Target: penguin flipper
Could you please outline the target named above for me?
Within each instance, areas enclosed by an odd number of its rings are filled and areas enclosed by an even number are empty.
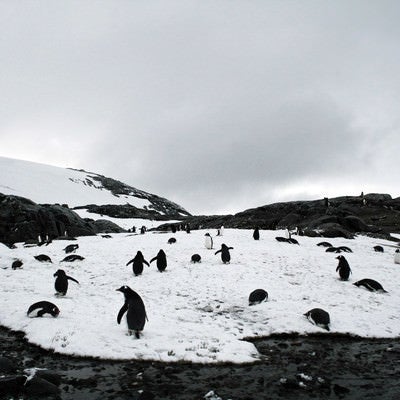
[[[216,250],[215,255],[216,255],[221,252],[221,249],[217,251]]]
[[[127,266],[132,263],[134,262],[134,258],[130,260],[126,265]]]
[[[120,324],[122,318],[124,314],[127,311],[128,307],[128,306],[125,302],[124,304],[121,308],[118,314],[117,319],[118,324]]]
[[[143,263],[147,265],[147,266],[151,266],[150,265],[147,261],[143,259]]]
[[[157,256],[155,257],[150,260],[150,265],[153,261],[157,260]]]
[[[67,277],[66,275],[67,279],[71,280],[77,283],[78,285],[79,283],[80,282],[75,279],[67,275]]]

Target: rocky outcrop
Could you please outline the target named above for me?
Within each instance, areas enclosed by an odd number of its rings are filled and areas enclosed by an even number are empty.
[[[257,226],[261,229],[288,229],[294,231],[298,229],[304,234],[310,236],[339,237],[352,238],[357,232],[383,238],[388,237],[390,233],[400,233],[400,198],[393,199],[389,194],[368,194],[364,196],[347,196],[330,199],[324,199],[309,201],[297,201],[273,204],[247,210],[234,215],[214,216],[201,216],[185,218],[185,223],[189,223],[192,229],[201,228],[218,228],[223,225],[227,228],[241,228],[252,229]],[[165,230],[170,229],[170,225],[165,224],[159,228]]]
[[[150,204],[141,208],[137,208],[130,204],[113,206],[109,205],[104,206],[84,205],[78,208],[84,208],[91,212],[103,214],[115,218],[117,214],[122,215],[118,217],[127,218],[136,218],[155,219],[157,218],[166,220],[172,218],[176,219],[192,215],[184,209],[184,208],[169,200],[161,197],[135,188],[117,180],[97,174],[81,170],[77,170],[88,174],[85,182],[86,185],[109,190],[115,197],[132,196],[143,200],[147,200]],[[102,207],[102,212],[98,212],[98,207]]]
[[[94,235],[100,232],[114,232],[123,230],[116,225],[110,222],[105,223],[82,219],[79,215],[67,208],[59,205],[37,204],[28,199],[16,196],[9,196],[0,193],[0,241],[8,245],[18,242],[23,242],[31,240],[37,241],[39,236],[44,241],[46,237],[53,239],[62,236],[81,236]]]

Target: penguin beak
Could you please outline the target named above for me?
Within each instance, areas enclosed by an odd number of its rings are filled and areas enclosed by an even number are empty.
[[[123,291],[122,288],[119,288],[115,290],[118,291],[122,292]]]

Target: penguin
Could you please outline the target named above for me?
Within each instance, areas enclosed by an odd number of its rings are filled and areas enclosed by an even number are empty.
[[[394,263],[396,264],[400,264],[400,249],[396,249],[394,256]]]
[[[330,318],[329,313],[322,309],[318,308],[314,308],[304,314],[311,323],[329,331],[330,331]]]
[[[330,247],[326,248],[325,252],[332,252],[339,253],[342,251],[339,248],[335,247],[331,246],[333,247]]]
[[[35,259],[41,262],[48,262],[52,263],[52,261],[50,257],[44,254],[41,254],[37,256],[34,256]]]
[[[280,242],[287,242],[287,238],[283,237],[275,237],[276,240]]]
[[[341,251],[345,252],[352,253],[352,251],[349,247],[345,246],[340,246],[336,248],[339,249]]]
[[[80,283],[75,279],[67,275],[66,274],[64,270],[60,269],[53,274],[54,277],[56,277],[55,284],[56,296],[65,296],[67,292],[68,288],[68,280],[72,280],[78,284]]]
[[[191,229],[189,224],[187,224],[186,227],[186,233],[190,234],[191,233]]]
[[[201,261],[201,256],[198,254],[193,254],[191,257],[191,262],[194,263],[200,263]]]
[[[208,233],[206,233],[205,236],[205,247],[208,249],[213,249],[213,240],[210,234]]]
[[[344,281],[347,281],[351,272],[351,269],[347,261],[344,256],[340,255],[339,256],[335,258],[339,260],[339,261],[338,265],[336,269],[336,272],[339,272],[340,279]]]
[[[216,252],[215,251],[215,255],[221,252],[221,258],[224,264],[226,263],[230,263],[230,254],[229,250],[233,249],[233,247],[229,247],[224,244],[222,244],[221,247],[221,249]]]
[[[62,250],[66,252],[66,254],[74,252],[79,248],[79,245],[77,244],[71,244],[67,246]]]
[[[224,226],[222,225],[219,230],[220,236],[223,236],[224,232]]]
[[[11,266],[13,270],[15,270],[21,268],[22,268],[23,262],[19,259],[15,259],[17,260],[13,261],[12,266]]]
[[[253,235],[254,240],[259,240],[260,236],[259,232],[259,228],[257,226],[254,230]]]
[[[333,247],[331,243],[324,241],[319,243],[318,242],[317,246],[326,247]]]
[[[157,260],[156,266],[157,264],[157,269],[161,272],[165,271],[165,270],[167,266],[167,261],[165,252],[161,249],[158,253],[154,258],[150,260],[150,265],[153,261]]]
[[[373,247],[373,248],[375,252],[382,252],[382,253],[384,252],[384,248],[382,246],[378,245],[376,246]]]
[[[59,308],[54,304],[50,302],[46,301],[39,301],[39,302],[32,304],[29,308],[27,312],[27,316],[32,318],[35,317],[43,317],[44,314],[49,314],[53,317],[58,317],[58,316],[60,312]]]
[[[363,279],[354,283],[353,284],[358,287],[361,286],[365,287],[367,290],[372,291],[377,291],[387,293],[387,291],[383,289],[382,285],[378,282],[372,279],[370,279],[366,278],[368,279]]]
[[[171,232],[175,234],[177,230],[175,225],[173,223],[171,226]]]
[[[131,336],[133,332],[138,340],[140,338],[140,334],[144,327],[146,320],[148,320],[144,304],[142,299],[139,294],[134,291],[128,286],[121,286],[120,288],[115,290],[122,292],[124,295],[125,301],[118,314],[117,319],[119,325],[125,312],[127,312],[127,316],[126,316],[128,328],[128,334]]]
[[[262,289],[257,289],[253,291],[252,291],[249,296],[249,306],[255,305],[267,300],[268,298],[268,292]]]
[[[168,244],[171,244],[176,243],[176,238],[172,237],[168,239]]]
[[[85,258],[79,255],[73,254],[67,256],[60,262],[68,262],[81,261],[85,259]]]
[[[112,236],[108,234],[104,234],[106,235],[101,235],[102,238],[107,238],[108,239],[112,238]]]
[[[126,264],[127,267],[131,262],[132,264],[132,269],[135,276],[141,275],[143,271],[143,263],[145,263],[148,267],[149,265],[149,263],[145,260],[143,255],[141,251],[138,251],[135,257]]]

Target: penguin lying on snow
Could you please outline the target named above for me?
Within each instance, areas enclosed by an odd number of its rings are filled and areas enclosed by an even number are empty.
[[[67,292],[68,288],[68,280],[72,280],[78,284],[80,283],[75,279],[67,275],[66,274],[64,270],[60,269],[56,271],[53,276],[56,277],[55,284],[56,296],[65,296]]]
[[[268,297],[268,293],[265,290],[261,289],[257,289],[250,293],[249,298],[249,306],[253,305],[258,304],[264,301],[267,301]]]
[[[331,243],[324,241],[319,243],[318,242],[317,246],[326,247],[333,247]]]
[[[74,252],[79,248],[79,245],[77,244],[71,244],[67,246],[62,250],[66,252],[66,254]]]
[[[141,251],[138,251],[135,257],[129,261],[126,265],[127,267],[131,262],[132,264],[132,269],[135,276],[141,275],[143,271],[143,263],[147,265],[148,266],[150,266],[148,262],[145,260],[143,255]]]
[[[16,259],[18,260],[13,261],[12,265],[12,269],[15,270],[21,268],[22,268],[23,263],[20,259]]]
[[[168,244],[171,244],[176,243],[176,238],[172,237],[168,239]]]
[[[330,318],[329,313],[322,309],[318,308],[314,308],[304,314],[304,316],[306,316],[309,321],[315,325],[327,330],[328,331],[330,331]]]
[[[141,331],[143,331],[147,317],[145,306],[142,299],[139,294],[134,291],[128,286],[121,286],[120,288],[115,290],[122,292],[124,295],[125,300],[124,304],[120,310],[118,314],[117,319],[119,325],[123,316],[127,311],[127,316],[126,316],[128,328],[128,334],[131,335],[134,333],[136,338],[140,338]]]
[[[299,242],[297,240],[290,237],[291,238],[279,237],[275,237],[276,240],[280,242],[284,242],[292,244],[298,244],[299,246]]]
[[[375,252],[382,252],[382,253],[384,252],[384,248],[382,246],[378,245],[376,246],[373,247],[373,248]]]
[[[41,262],[48,262],[52,263],[52,261],[50,257],[44,254],[41,254],[37,256],[34,256],[35,259]]]
[[[230,254],[229,250],[233,249],[233,247],[229,247],[224,244],[222,244],[221,247],[221,249],[216,252],[215,251],[215,255],[221,252],[221,258],[224,264],[225,263],[229,263],[230,261]]]
[[[191,257],[191,262],[194,263],[200,263],[201,261],[201,256],[198,254],[193,254]]]
[[[79,255],[73,254],[67,256],[60,262],[68,262],[81,261],[85,259],[85,258]]]
[[[346,281],[347,281],[351,272],[351,269],[347,261],[344,256],[341,255],[335,258],[339,260],[339,261],[338,265],[336,269],[336,272],[338,272],[341,280]]]
[[[42,317],[45,313],[49,314],[54,317],[58,316],[60,312],[59,308],[54,304],[50,302],[46,301],[41,301],[36,303],[35,303],[30,306],[27,312],[27,316],[32,318],[35,317]]]
[[[377,291],[387,293],[387,291],[383,289],[382,285],[378,282],[372,279],[371,279],[365,278],[367,279],[363,279],[354,283],[353,284],[358,287],[362,286],[363,287],[370,291]]]
[[[157,261],[156,266],[157,264],[157,269],[161,272],[165,271],[165,270],[167,266],[167,261],[165,252],[161,249],[155,257],[150,260],[150,264],[154,261],[156,260]]]

